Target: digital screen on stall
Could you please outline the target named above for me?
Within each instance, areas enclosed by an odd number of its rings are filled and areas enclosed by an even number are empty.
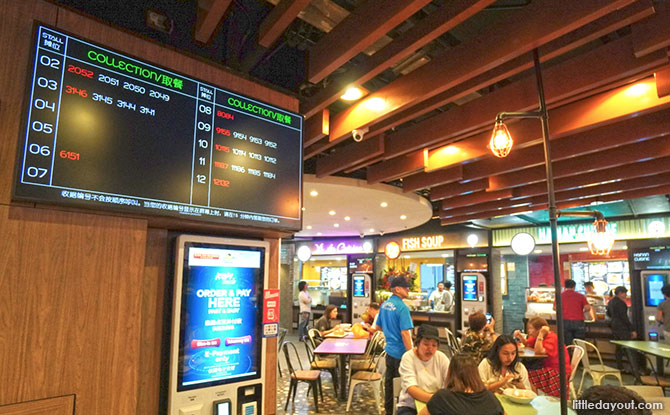
[[[365,280],[364,276],[354,276],[353,279],[353,297],[366,297],[365,289],[364,286]]]
[[[251,379],[260,378],[261,357],[262,295],[263,290],[264,248],[257,247],[228,246],[186,242],[184,249],[183,277],[180,322],[180,346],[177,390],[182,391]]]
[[[43,25],[35,25],[24,113],[24,122],[19,142],[13,199],[42,202],[87,208],[183,218],[202,221],[297,231],[301,229],[302,145],[302,116],[232,92]]]
[[[651,269],[670,269],[670,246],[656,246],[650,248],[635,250],[633,253],[633,261],[634,269],[638,270]]]
[[[477,301],[478,298],[477,293],[477,275],[462,275],[463,293],[463,301]]]
[[[667,274],[645,274],[645,284],[646,282],[645,291],[646,306],[652,307],[656,307],[664,300],[664,296],[661,291],[662,287],[666,284]]]

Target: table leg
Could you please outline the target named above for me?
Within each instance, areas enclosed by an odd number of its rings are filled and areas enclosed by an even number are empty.
[[[340,386],[339,395],[339,401],[346,401],[346,388],[347,384],[346,375],[346,355],[340,353],[339,358],[340,358],[339,367],[340,365],[339,372],[340,370],[339,379]]]
[[[659,377],[663,377],[664,375],[664,361],[662,357],[658,356],[656,358],[656,370]]]

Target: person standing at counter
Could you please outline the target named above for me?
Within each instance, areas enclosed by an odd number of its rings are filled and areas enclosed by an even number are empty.
[[[595,321],[595,314],[585,295],[575,291],[576,283],[573,279],[566,279],[564,283],[565,290],[561,293],[562,303],[562,315],[564,322],[564,341],[566,346],[572,344],[574,338],[584,339],[586,332],[584,313],[590,312],[591,319]],[[555,309],[555,301],[554,303],[554,311]]]
[[[662,287],[661,291],[664,297],[664,301],[661,302],[657,307],[657,322],[662,325],[663,337],[664,337],[663,341],[667,344],[670,344],[670,284],[667,284]]]
[[[637,337],[636,331],[634,331],[633,326],[628,317],[628,307],[625,300],[627,296],[627,289],[622,286],[617,286],[614,291],[614,296],[607,305],[607,316],[610,317],[610,326],[612,330],[612,338],[615,340],[631,340]],[[623,348],[616,344],[616,351],[615,355],[618,369],[623,371]]]
[[[393,294],[389,299],[381,304],[375,329],[383,331],[386,339],[386,361],[385,384],[385,409],[387,414],[392,414],[394,405],[393,388],[393,378],[400,376],[399,370],[400,362],[405,352],[412,349],[412,342],[411,331],[414,327],[412,321],[409,308],[402,300],[409,297],[409,284],[405,276],[397,276],[390,282],[390,287]]]
[[[432,292],[429,298],[430,303],[434,311],[439,312],[448,312],[450,309],[453,302],[453,296],[449,289],[444,290],[446,286],[444,282],[438,282],[436,290]],[[451,283],[447,282],[449,288],[451,287]]]
[[[300,281],[298,285],[299,292],[298,297],[299,304],[300,318],[298,328],[299,339],[302,341],[305,341],[307,334],[307,329],[309,322],[311,314],[311,305],[312,299],[308,292],[308,285],[306,281]]]
[[[593,282],[587,280],[584,285],[585,294],[589,303],[593,309],[593,315],[597,317],[596,313],[599,309],[601,313],[605,306],[605,300],[603,296],[596,294]],[[589,310],[589,316],[591,316],[591,312]],[[585,318],[587,317],[585,313]]]
[[[435,392],[444,387],[449,365],[449,360],[445,354],[438,350],[439,342],[439,336],[438,329],[431,325],[423,324],[418,328],[415,347],[411,350],[404,353],[401,360],[399,371],[402,382],[402,389],[399,396],[397,415],[417,415],[415,401],[417,400],[425,403],[429,401]]]

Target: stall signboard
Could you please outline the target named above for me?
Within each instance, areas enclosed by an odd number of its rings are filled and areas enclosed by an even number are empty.
[[[637,219],[613,221],[609,221],[608,228],[614,235],[617,240],[622,240],[656,238],[663,238],[670,237],[670,218],[666,217],[664,218],[653,218]],[[510,246],[511,240],[517,233],[524,232],[528,233],[533,236],[537,244],[551,244],[551,234],[550,227],[525,227],[521,228],[497,229],[493,231],[492,235],[493,241],[493,247]],[[558,243],[566,243],[587,242],[593,229],[592,221],[563,225],[557,226]]]
[[[372,253],[374,250],[374,245],[372,241],[368,239],[362,239],[346,239],[324,240],[316,240],[306,245],[311,249],[312,255],[328,255],[351,254],[357,254]]]
[[[655,246],[645,249],[638,249],[633,252],[633,261],[634,269],[638,270],[651,269],[670,269],[670,246]]]
[[[413,235],[402,237],[393,237],[380,239],[379,244],[379,249],[383,251],[388,243],[393,242],[398,244],[401,252],[425,251],[446,249],[465,248],[470,248],[473,246],[467,242],[467,237],[472,234],[477,235],[478,243],[474,246],[481,247],[488,246],[488,236],[486,232],[479,232],[475,231],[466,233],[443,233],[435,234]]]

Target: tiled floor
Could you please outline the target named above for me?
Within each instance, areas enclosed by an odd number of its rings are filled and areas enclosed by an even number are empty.
[[[340,402],[335,395],[331,375],[325,371],[321,374],[324,397],[324,401],[319,400],[319,412],[315,411],[311,390],[307,396],[308,385],[304,383],[299,384],[296,396],[295,402],[289,402],[288,409],[284,410],[289,385],[288,370],[283,355],[279,356],[283,373],[282,377],[277,376],[277,414],[346,414],[346,402]],[[372,415],[385,412],[382,407],[377,411],[371,385],[359,385],[356,389],[349,414],[361,414]],[[309,361],[303,344],[299,342],[296,335],[288,334],[285,340],[293,342],[296,346],[303,364]],[[618,385],[618,381],[612,377],[608,377],[603,380],[603,384],[609,384]],[[631,375],[623,374],[624,384],[633,384],[634,380]],[[593,383],[588,375],[584,382],[584,388],[590,387]],[[581,375],[581,370],[576,376],[575,388],[578,386]],[[383,396],[381,399],[383,407]]]

